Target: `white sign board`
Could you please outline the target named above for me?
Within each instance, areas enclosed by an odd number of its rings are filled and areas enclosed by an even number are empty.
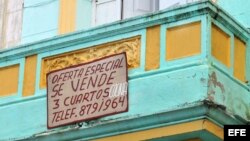
[[[65,125],[84,121],[102,117],[105,116],[128,111],[128,88],[127,67],[126,54],[124,53],[119,54],[103,58],[86,63],[66,68],[59,70],[53,71],[47,74],[47,112],[48,117],[47,122],[47,128],[53,128]]]

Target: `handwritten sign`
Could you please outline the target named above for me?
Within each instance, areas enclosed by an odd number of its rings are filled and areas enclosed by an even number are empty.
[[[93,119],[105,116],[128,111],[128,92],[127,85],[128,87],[127,72],[127,67],[126,54],[122,53],[97,60],[91,62],[54,71],[47,74],[47,105],[48,117],[47,124],[48,128],[53,128],[73,123],[75,123]]]

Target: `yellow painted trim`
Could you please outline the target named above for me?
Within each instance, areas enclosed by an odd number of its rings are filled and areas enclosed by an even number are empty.
[[[167,29],[166,34],[166,60],[168,61],[183,58],[199,54],[201,53],[201,22],[193,22],[195,23],[191,23],[174,27],[171,27]]]
[[[0,68],[0,99],[1,97],[10,96],[14,94],[17,94],[18,90],[19,71],[19,65],[11,65],[13,66],[9,66]]]
[[[222,128],[207,120],[198,120],[196,121],[195,121],[173,125],[168,126],[164,127],[146,130],[140,131],[124,134],[108,137],[95,140],[96,141],[127,141],[129,138],[129,141],[136,141],[145,140],[162,137],[170,136],[174,135],[181,134],[198,131],[202,130],[206,130],[217,136],[222,139],[223,139],[223,128]]]
[[[208,120],[204,120],[203,127],[205,129],[216,136],[223,140],[224,138],[224,129],[215,124]]]
[[[75,30],[76,22],[76,0],[60,0],[60,5],[59,22],[59,34],[63,34],[67,33],[72,32]]]
[[[231,66],[230,61],[230,36],[220,29],[220,28],[213,24],[212,27],[212,55],[219,61],[228,67],[230,67]]]
[[[30,96],[34,95],[35,91],[36,74],[37,55],[32,55],[34,56],[30,56],[26,57],[25,62],[25,69],[24,76],[23,95],[22,95],[23,97]]]
[[[46,68],[45,64],[45,60],[44,58],[41,62],[41,69],[40,73],[41,71],[40,76],[39,88],[42,89],[46,88],[46,79],[47,81],[46,75],[48,72],[43,68]]]
[[[246,82],[246,76],[245,78],[246,74],[246,44],[242,41],[236,37],[235,36],[234,43],[234,76],[243,82]]]
[[[145,70],[147,71],[157,69],[159,68],[160,60],[160,25],[156,26],[155,26],[147,28],[146,37],[146,61]]]

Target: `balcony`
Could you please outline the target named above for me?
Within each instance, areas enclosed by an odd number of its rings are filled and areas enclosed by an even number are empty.
[[[64,35],[0,51],[0,126],[0,140],[17,139],[33,139],[50,140],[54,138],[68,140],[84,139],[88,140],[151,129],[166,126],[170,126],[192,122],[199,125],[204,125],[202,121],[221,131],[216,133],[207,126],[196,131],[210,133],[212,137],[222,141],[223,137],[223,124],[247,124],[250,120],[250,87],[249,83],[250,77],[250,60],[249,31],[241,25],[219,7],[208,0],[168,9],[150,14],[108,24],[87,30]],[[129,82],[129,112],[105,117],[86,122],[48,130],[47,125],[46,78],[48,72],[118,53],[126,51],[129,70],[128,74]],[[183,130],[182,134],[195,131]],[[158,138],[157,135],[150,138]]]

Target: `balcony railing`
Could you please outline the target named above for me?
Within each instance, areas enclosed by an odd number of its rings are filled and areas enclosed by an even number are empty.
[[[32,136],[39,137],[51,134],[55,134],[63,131],[67,132],[73,130],[75,126],[64,127],[52,130],[48,130],[46,124],[47,115],[46,92],[46,73],[51,71],[86,62],[121,52],[127,53],[129,71],[128,75],[129,81],[129,111],[126,113],[110,116],[98,119],[90,123],[86,123],[82,129],[87,130],[95,126],[124,121],[125,122],[140,117],[164,113],[172,112],[173,121],[167,122],[176,122],[190,118],[198,118],[209,116],[214,120],[218,120],[218,124],[230,123],[232,121],[239,121],[236,117],[241,117],[242,121],[250,121],[250,87],[248,82],[250,78],[250,61],[249,32],[229,15],[215,5],[211,2],[205,1],[152,14],[117,22],[80,32],[76,32],[29,44],[18,46],[14,48],[2,50],[0,52],[0,132],[0,140],[14,138],[19,139],[28,138]],[[201,108],[204,103],[223,107],[221,113],[233,118],[221,120],[220,114],[201,115],[205,110]],[[93,139],[103,135],[90,134],[88,138]],[[194,111],[191,113],[182,109],[186,108]],[[180,116],[178,109],[182,111],[185,116]],[[104,126],[98,130],[106,130]],[[124,133],[125,131],[125,125],[121,124],[121,129],[124,125]],[[138,128],[135,123],[132,128]],[[197,105],[199,110],[194,110],[193,106],[197,109]],[[26,131],[20,134],[20,130]]]

